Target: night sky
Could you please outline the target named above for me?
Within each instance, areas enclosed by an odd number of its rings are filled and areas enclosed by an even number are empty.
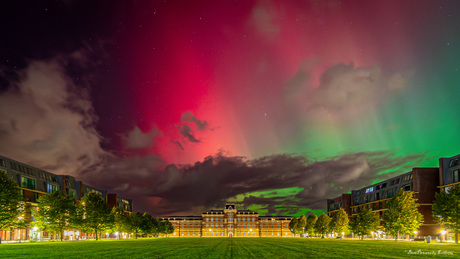
[[[198,1],[96,0],[27,1],[19,0],[1,4],[0,13],[0,154],[13,159],[59,174],[69,174],[91,185],[133,199],[135,211],[148,212],[155,216],[176,215],[199,215],[204,210],[222,207],[226,201],[235,202],[239,208],[255,209],[262,215],[300,215],[309,212],[319,213],[326,208],[325,199],[404,173],[417,166],[438,166],[438,158],[459,154],[460,104],[460,1],[298,1],[202,0]]]

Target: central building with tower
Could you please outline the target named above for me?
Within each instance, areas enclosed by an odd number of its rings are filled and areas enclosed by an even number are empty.
[[[293,236],[289,228],[289,223],[293,217],[285,216],[260,216],[257,212],[249,210],[238,210],[234,204],[226,204],[224,209],[220,210],[212,210],[203,212],[200,216],[176,216],[162,217],[162,219],[170,221],[174,227],[174,231],[169,237],[289,237]]]

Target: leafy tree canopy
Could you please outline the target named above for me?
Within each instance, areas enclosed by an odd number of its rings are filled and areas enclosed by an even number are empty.
[[[416,200],[412,191],[404,191],[400,189],[396,196],[391,199],[385,206],[386,210],[383,216],[383,225],[387,234],[393,234],[397,240],[400,234],[411,234],[419,228],[423,221],[422,214],[418,210],[419,205]]]
[[[95,233],[96,239],[98,241],[98,235],[102,231],[111,227],[113,224],[114,219],[110,209],[107,205],[105,201],[101,196],[94,192],[90,192],[82,198],[81,203],[78,207],[78,213],[81,227]]]
[[[357,215],[353,216],[349,224],[352,231],[363,239],[363,236],[368,234],[373,231],[376,231],[380,221],[378,215],[371,210],[369,209],[364,209],[366,210],[361,210]]]
[[[317,220],[315,224],[315,231],[323,237],[324,237],[324,235],[330,232],[329,225],[331,219],[328,215],[324,214],[322,214]]]
[[[348,227],[349,221],[347,213],[341,208],[340,207],[339,211],[334,214],[330,223],[330,230],[340,235],[342,232],[346,232],[348,231]]]
[[[315,232],[315,225],[318,218],[315,214],[310,214],[307,219],[307,221],[305,229],[306,233],[310,234],[308,235],[313,235]]]
[[[432,207],[433,211],[433,217],[441,224],[454,231],[455,233],[455,240],[458,244],[458,235],[460,231],[460,187],[449,189],[448,193],[445,190],[439,193],[434,194],[436,199]]]
[[[0,231],[10,226],[13,222],[18,216],[20,212],[19,207],[21,199],[19,186],[17,184],[14,180],[7,176],[6,172],[0,169]]]

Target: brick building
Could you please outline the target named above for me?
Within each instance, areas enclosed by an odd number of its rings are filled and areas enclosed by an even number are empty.
[[[171,222],[175,230],[170,236],[175,237],[289,237],[293,236],[290,231],[288,225],[292,218],[287,216],[259,216],[258,212],[247,210],[237,210],[234,204],[226,204],[224,210],[212,210],[203,212],[200,216],[176,216],[162,217],[161,219],[167,220]]]
[[[383,217],[386,210],[385,205],[388,201],[392,199],[400,189],[408,191],[413,191],[419,205],[418,210],[422,214],[424,222],[420,227],[418,231],[418,236],[434,236],[439,234],[440,226],[433,220],[431,207],[435,198],[435,194],[438,190],[439,177],[440,171],[436,166],[435,168],[414,168],[408,172],[388,179],[356,190],[352,190],[350,194],[343,194],[336,198],[327,200],[327,214],[332,217],[335,212],[342,208],[346,211],[349,217],[355,215],[364,209],[371,209],[376,213],[378,213],[381,220],[380,225],[382,225]]]

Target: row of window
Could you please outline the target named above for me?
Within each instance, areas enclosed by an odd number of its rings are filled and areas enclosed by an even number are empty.
[[[25,166],[10,162],[11,168],[14,170],[19,171],[26,174],[30,175],[35,176],[35,171],[32,169]],[[38,176],[43,179],[45,179],[51,181],[57,182],[57,177],[53,175],[38,171]],[[5,167],[5,161],[2,159],[0,159],[0,165]]]
[[[266,227],[265,228],[276,228],[274,227],[279,228],[280,226],[281,225],[276,225],[276,226],[272,224],[266,224]],[[263,227],[264,229],[264,224],[260,224],[260,228],[262,229]]]
[[[410,175],[407,175],[403,177],[403,181],[407,181],[412,180],[412,174],[408,174]]]
[[[22,165],[16,164],[12,162],[10,162],[10,165],[12,169],[18,171],[31,175],[35,175],[34,170],[30,168],[26,167]]]
[[[378,190],[384,189],[387,187],[387,183],[383,183],[374,187],[369,187],[364,190],[364,192],[363,194],[361,190],[357,191],[356,192],[356,196],[361,196],[359,195],[371,193]],[[392,186],[400,183],[400,178],[398,178],[390,181],[389,186]],[[404,177],[403,181],[407,181],[412,179],[412,174],[411,174],[404,176]]]
[[[216,223],[215,228],[223,228],[223,224],[219,224],[221,225],[217,224]],[[210,228],[214,228],[214,224],[210,224]],[[206,224],[206,228],[209,228],[209,224]]]
[[[206,222],[224,222],[224,219],[222,218],[206,218]],[[247,222],[245,221],[250,222],[255,222],[255,218],[238,218],[237,222]],[[233,218],[228,218],[228,222],[233,222]]]
[[[244,218],[238,218],[238,222],[246,222],[247,219],[247,222],[252,222],[250,221],[255,222],[255,218],[246,218],[248,219]]]
[[[329,205],[329,211],[338,210],[341,208],[342,208],[342,204],[341,202],[339,203],[333,203]]]
[[[47,180],[57,182],[57,177],[53,175],[41,172],[40,170],[38,173],[39,177],[40,177]]]
[[[215,222],[213,221],[218,222],[223,222],[224,221],[223,218],[206,218],[206,222]]]

